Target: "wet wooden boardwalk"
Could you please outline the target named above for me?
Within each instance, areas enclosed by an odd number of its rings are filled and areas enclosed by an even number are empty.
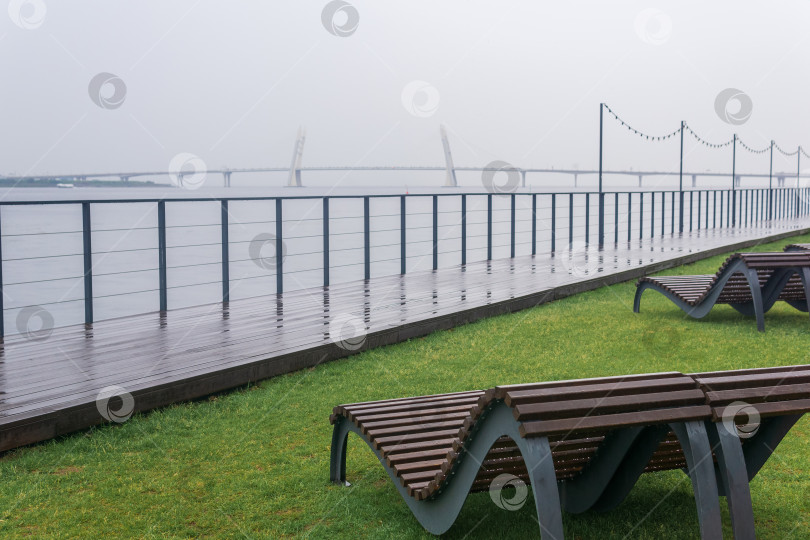
[[[594,246],[549,254],[481,262],[439,270],[379,278],[238,301],[136,316],[58,329],[43,340],[11,336],[0,347],[0,451],[40,441],[107,421],[124,420],[132,413],[198,397],[345,356],[359,350],[397,342],[501,313],[506,313],[709,256],[810,230],[810,219],[791,224],[738,230],[699,231],[679,237],[662,237],[612,245],[600,252]]]

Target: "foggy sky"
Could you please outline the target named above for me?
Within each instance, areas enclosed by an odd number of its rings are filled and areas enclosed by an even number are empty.
[[[635,127],[655,135],[670,133],[684,120],[710,141],[723,142],[735,132],[748,144],[764,148],[772,138],[790,152],[800,143],[810,149],[810,95],[808,87],[810,5],[806,1],[762,2],[600,2],[367,1],[350,0],[360,20],[355,31],[344,38],[331,34],[321,20],[326,1],[134,1],[42,0],[48,11],[38,20],[35,5],[22,6],[29,29],[12,19],[22,0],[12,0],[10,13],[0,15],[0,97],[0,175],[168,169],[172,157],[183,152],[195,153],[210,167],[288,166],[299,125],[308,130],[303,165],[442,165],[439,124],[447,125],[456,166],[483,166],[497,158],[521,167],[596,167],[598,154],[598,104],[603,100]],[[605,115],[605,166],[676,170],[678,138],[654,143],[640,140]],[[747,122],[732,126],[715,113],[715,96],[730,87],[749,95],[753,108]],[[87,87],[95,75],[106,72],[118,76],[127,85],[121,106],[105,109],[92,101]],[[732,151],[701,148],[686,137],[687,169],[729,169]],[[768,172],[767,156],[752,156],[739,150],[738,169]],[[402,93],[415,80],[431,86],[409,103]],[[795,159],[776,155],[775,169],[795,170]],[[382,177],[380,183],[397,184],[402,177]]]

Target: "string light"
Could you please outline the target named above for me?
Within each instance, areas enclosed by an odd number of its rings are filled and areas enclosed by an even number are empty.
[[[778,144],[774,143],[775,148],[781,153],[786,156],[790,157],[791,156],[797,155],[799,151],[799,147],[794,151],[789,153],[782,149]]]
[[[617,115],[609,106],[605,104],[604,107],[622,126],[626,126],[628,130],[645,139],[650,140],[659,141],[666,140],[676,135],[680,132],[680,128],[666,135],[662,136],[653,136],[642,132],[632,127],[626,122]]]
[[[766,147],[760,150],[756,150],[752,148],[745,144],[742,140],[738,138],[737,140],[740,145],[745,149],[750,152],[756,154],[762,154],[769,151],[770,149],[770,144]]]
[[[622,126],[626,126],[628,130],[641,137],[647,140],[660,141],[666,140],[679,134],[682,128],[679,128],[665,136],[653,136],[642,132],[632,127],[615,113],[607,104],[602,104],[605,108]],[[702,138],[696,133],[684,122],[683,126],[695,139],[706,147],[719,149],[729,146],[734,143],[735,137],[723,143],[712,143]],[[735,140],[746,150],[755,154],[762,154],[768,152],[772,147],[769,145],[761,149],[755,149],[751,147],[739,138]],[[774,146],[779,152],[788,157],[797,155],[800,152],[810,159],[810,155],[803,148],[799,147],[792,152],[786,152],[774,142]]]

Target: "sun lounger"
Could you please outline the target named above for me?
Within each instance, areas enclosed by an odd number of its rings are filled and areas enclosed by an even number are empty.
[[[758,329],[764,332],[764,314],[778,301],[785,301],[797,309],[807,312],[810,292],[810,252],[791,251],[774,253],[739,253],[728,258],[715,275],[644,277],[639,280],[634,301],[634,312],[639,313],[642,293],[648,289],[656,290],[668,298],[691,317],[702,318],[717,304],[727,304],[743,314],[756,316]]]

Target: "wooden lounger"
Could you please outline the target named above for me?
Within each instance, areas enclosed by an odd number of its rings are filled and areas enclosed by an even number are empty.
[[[791,251],[772,253],[740,253],[733,255],[726,260],[715,275],[644,277],[638,281],[634,302],[634,312],[639,313],[642,293],[648,289],[656,290],[667,297],[691,317],[701,318],[708,314],[715,304],[727,304],[743,314],[756,316],[758,329],[764,332],[764,314],[778,301],[785,301],[797,309],[807,312],[810,299],[810,252]]]
[[[561,510],[577,513],[592,509],[607,510],[621,503],[643,472],[677,469],[687,470],[693,484],[702,538],[722,538],[719,493],[727,494],[737,538],[753,538],[753,518],[747,484],[800,414],[810,408],[810,366],[689,376],[677,372],[506,386],[486,390],[336,406],[330,419],[334,427],[331,451],[331,481],[344,484],[346,480],[346,442],[349,431],[358,434],[371,447],[419,522],[431,533],[440,534],[451,528],[469,492],[490,490],[506,477],[531,485],[543,538],[563,538]],[[762,409],[762,416],[779,417],[742,445],[733,420],[722,422],[731,394],[722,392],[740,381],[741,393]],[[781,379],[791,381],[791,391],[772,390]]]
[[[810,244],[806,243],[799,243],[797,244],[791,244],[785,247],[783,251],[810,251]]]

